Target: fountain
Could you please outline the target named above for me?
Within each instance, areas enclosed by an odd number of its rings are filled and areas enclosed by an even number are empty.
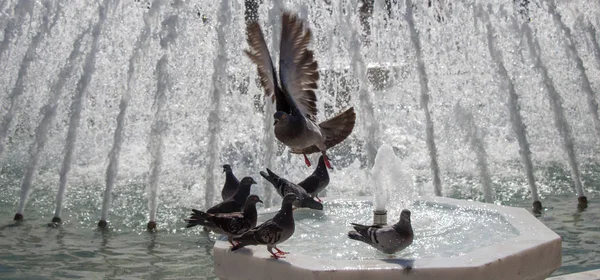
[[[56,234],[57,246],[69,246],[68,236],[83,235],[90,246],[102,234],[104,250],[131,245],[122,239],[140,240],[139,231],[153,230],[155,235],[186,246],[201,238],[210,252],[212,243],[205,233],[183,230],[183,219],[190,207],[202,209],[218,201],[218,189],[224,179],[220,166],[227,163],[241,176],[257,176],[260,169],[275,167],[285,177],[297,182],[313,171],[274,139],[272,131],[272,104],[264,98],[254,67],[244,55],[246,21],[259,20],[273,56],[277,56],[281,8],[299,11],[314,33],[311,46],[320,65],[318,100],[320,118],[326,118],[346,107],[355,106],[358,117],[353,135],[329,152],[333,166],[324,212],[298,211],[299,234],[286,245],[294,254],[289,257],[299,275],[313,275],[305,268],[315,265],[317,275],[360,275],[349,267],[395,274],[409,267],[426,275],[441,265],[463,267],[463,275],[485,266],[507,269],[507,273],[531,273],[533,279],[548,275],[560,265],[560,239],[539,222],[551,224],[557,198],[578,196],[577,226],[587,223],[597,194],[598,138],[597,94],[600,71],[599,2],[577,1],[383,1],[353,0],[331,1],[277,1],[225,0],[215,3],[173,0],[107,0],[95,2],[0,0],[0,208],[4,218],[24,221],[0,230],[3,238],[18,238],[43,218],[61,226],[32,238],[46,241],[44,234]],[[420,239],[395,258],[379,255],[359,244],[344,243],[349,221],[387,223],[397,220],[401,207],[410,208]],[[265,264],[260,248],[229,255],[222,241],[215,242],[215,257],[231,258],[259,266]],[[372,184],[374,176],[400,176],[413,195],[399,201],[393,194],[401,188]],[[251,190],[265,200],[264,219],[281,202],[267,182]],[[520,271],[510,262],[478,258],[497,248],[503,261],[518,256],[528,259],[546,259]],[[311,240],[312,247],[322,234],[331,241],[321,252],[298,244],[297,240]],[[494,204],[523,206],[525,200],[541,216],[539,221],[523,210]],[[232,267],[215,267],[218,277],[235,278]],[[378,169],[378,155],[394,157],[392,166]],[[189,258],[202,253],[205,267],[213,264],[209,253],[190,250]],[[567,257],[564,264],[579,271],[588,268]],[[416,178],[424,188],[413,189],[410,178]],[[587,244],[567,237],[568,246]],[[19,258],[12,255],[0,261],[4,263]],[[488,242],[483,245],[465,241],[470,239]],[[107,228],[111,229],[96,234],[95,227]],[[15,246],[31,244],[18,239]]]
[[[265,249],[260,247],[250,247],[232,252],[226,239],[221,238],[214,246],[215,274],[221,279],[273,279],[284,275],[291,279],[492,279],[544,279],[561,265],[561,238],[523,209],[442,198],[420,198],[414,201],[412,185],[404,174],[402,165],[389,144],[383,144],[378,150],[370,176],[374,191],[374,198],[372,203],[366,198],[342,199],[328,202],[323,212],[303,209],[295,211],[296,229],[294,236],[286,242],[277,246],[289,252],[284,260],[272,261]],[[387,255],[373,249],[363,243],[349,240],[344,234],[350,229],[350,222],[364,223],[372,206],[374,210],[373,224],[386,225],[386,213],[393,213],[391,217],[396,222],[402,209],[409,208],[414,214],[411,219],[416,238],[409,247],[393,255]],[[267,209],[258,220],[264,220],[271,217],[279,209]],[[432,251],[430,245],[436,247]]]

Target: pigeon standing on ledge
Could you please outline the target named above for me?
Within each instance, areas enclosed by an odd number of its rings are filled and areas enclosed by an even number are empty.
[[[311,165],[306,155],[321,151],[327,168],[331,168],[326,152],[330,148],[344,141],[351,133],[355,124],[356,115],[352,107],[336,116],[317,125],[317,98],[315,92],[319,78],[318,65],[314,57],[313,51],[308,49],[311,38],[311,31],[298,16],[287,11],[282,14],[282,26],[280,47],[279,72],[280,86],[273,63],[260,26],[257,22],[247,24],[247,42],[251,49],[245,51],[247,55],[257,67],[258,74],[266,95],[276,102],[276,111],[274,115],[274,132],[277,139],[285,145],[291,148],[291,153],[303,154],[307,166]]]
[[[224,166],[223,164],[223,171],[226,175],[226,179],[221,193],[222,200],[225,201],[232,197],[236,192],[240,183],[239,181],[233,173],[232,170],[231,166],[229,164],[225,164]]]
[[[361,241],[370,245],[378,250],[388,254],[393,254],[406,248],[413,242],[413,231],[410,218],[411,212],[405,209],[401,212],[400,219],[397,223],[391,226],[368,226],[352,223],[353,226],[356,231],[351,231],[347,234],[350,239]]]
[[[263,177],[269,181],[275,188],[277,192],[281,197],[285,197],[287,194],[292,193],[298,198],[294,203],[294,206],[298,208],[309,208],[319,210],[323,210],[323,205],[319,202],[315,201],[303,188],[298,185],[291,182],[279,176],[267,168],[268,174],[262,171],[260,173]]]
[[[258,213],[257,214],[256,203],[263,201],[256,195],[250,195],[246,201],[242,212],[224,213],[217,213],[213,214],[194,209],[192,209],[193,212],[189,219],[185,219],[187,223],[186,228],[193,227],[197,225],[202,225],[207,228],[212,230],[217,233],[226,235],[232,246],[236,244],[232,243],[234,237],[238,237],[256,226]]]
[[[282,258],[289,252],[284,252],[277,248],[277,245],[289,239],[294,234],[295,228],[295,224],[293,216],[292,205],[296,198],[295,194],[287,194],[282,201],[282,205],[278,213],[273,218],[266,221],[262,224],[252,230],[248,231],[238,238],[234,238],[234,241],[239,242],[237,245],[233,246],[231,250],[234,251],[249,245],[266,245],[269,252],[274,259]],[[272,252],[273,247],[278,252],[276,253]]]
[[[225,213],[240,212],[245,204],[246,200],[250,194],[251,185],[256,184],[255,180],[251,177],[244,177],[240,183],[238,189],[234,195],[227,200],[220,203],[212,207],[205,212],[210,213]]]
[[[313,197],[316,197],[317,201],[322,202],[320,198],[319,200],[318,194],[328,186],[330,180],[329,175],[327,168],[325,164],[323,154],[319,158],[319,162],[315,170],[311,175],[301,182],[297,184],[302,187],[308,193]]]

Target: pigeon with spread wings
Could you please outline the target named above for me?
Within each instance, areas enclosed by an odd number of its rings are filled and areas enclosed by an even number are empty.
[[[255,22],[247,24],[247,39],[250,49],[245,52],[256,66],[261,83],[266,95],[270,97],[276,104],[276,111],[274,115],[274,132],[277,139],[290,148],[292,153],[303,154],[307,166],[311,165],[306,155],[321,151],[328,168],[332,168],[325,152],[330,148],[340,143],[348,137],[354,128],[356,115],[352,107],[332,118],[317,125],[317,115],[316,96],[315,91],[318,87],[317,83],[319,78],[318,65],[314,57],[313,51],[308,49],[308,45],[311,39],[311,31],[296,15],[286,11],[282,17],[282,29],[280,46],[279,75],[279,83],[276,75],[276,71],[259,24]]]

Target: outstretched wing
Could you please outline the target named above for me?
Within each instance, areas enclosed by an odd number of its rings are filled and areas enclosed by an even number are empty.
[[[353,130],[355,124],[356,116],[353,107],[352,107],[340,114],[330,119],[319,124],[320,129],[322,134],[325,138],[325,145],[327,149],[328,149],[342,142],[350,135]],[[305,148],[301,149],[291,149],[291,153],[302,154],[311,154],[320,151],[315,145]]]
[[[290,107],[286,98],[283,94],[277,83],[274,66],[267,46],[260,25],[256,22],[252,22],[247,25],[247,42],[250,48],[249,50],[245,50],[246,55],[257,65],[257,70],[261,84],[267,96],[271,97],[271,101],[276,101],[276,110],[290,113]]]
[[[297,18],[297,16],[287,11],[282,15],[282,29],[280,47],[280,79],[283,89],[283,94],[289,96],[287,99],[290,106],[295,107],[307,118],[315,122],[317,113],[315,90],[318,88],[317,83],[319,78],[318,65],[314,58],[313,52],[307,49],[309,43],[311,39],[311,32],[309,28],[305,28],[303,21]]]

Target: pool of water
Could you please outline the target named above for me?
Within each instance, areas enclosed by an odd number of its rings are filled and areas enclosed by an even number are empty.
[[[96,230],[93,220],[83,221],[79,213],[67,212],[64,216],[67,223],[57,228],[48,227],[49,216],[44,216],[38,207],[27,212],[26,221],[17,225],[11,222],[15,205],[4,202],[0,206],[0,278],[42,279],[55,278],[114,278],[215,279],[212,266],[212,247],[216,236],[207,234],[200,229],[185,230],[183,221],[178,220],[154,233],[145,232],[141,227],[129,227],[126,221],[115,221],[109,231]],[[504,230],[505,225],[494,215],[483,216],[465,211],[452,211],[414,206],[412,218],[417,236],[413,245],[398,255],[415,257],[450,256],[458,255],[484,242],[493,242],[481,234],[477,234],[482,224],[492,224],[487,230],[503,238],[510,237],[512,233]],[[298,232],[290,241],[281,245],[282,249],[306,254],[310,252],[324,257],[365,259],[386,257],[374,250],[357,242],[345,239],[344,233],[351,228],[344,225],[351,221],[367,223],[372,218],[369,205],[353,202],[325,208],[325,212],[321,213],[300,209],[296,215],[298,222]],[[563,265],[554,275],[600,268],[600,207],[594,203],[596,197],[590,196],[590,207],[584,212],[577,212],[573,196],[550,196],[543,200],[548,207],[539,219],[563,237]],[[317,242],[318,236],[325,236],[333,242],[321,243],[322,247],[316,251],[310,244]],[[513,200],[507,203],[528,208],[530,202]],[[395,220],[397,210],[390,210],[388,220]],[[322,229],[321,235],[309,234],[311,229]],[[181,219],[187,215],[187,209],[178,209],[181,213]],[[333,221],[334,214],[341,215],[341,219]],[[344,231],[330,230],[335,227],[342,227]],[[144,225],[143,215],[137,224]]]
[[[418,203],[409,207],[415,236],[413,244],[406,249],[394,255],[398,257],[407,258],[421,258],[450,257],[462,255],[480,247],[503,241],[517,235],[517,231],[500,216],[494,213],[461,209],[452,209],[436,205],[426,205]],[[295,211],[296,231],[290,240],[278,247],[283,250],[305,254],[324,259],[349,260],[358,260],[384,258],[390,257],[361,242],[350,240],[347,236],[347,232],[352,229],[350,223],[371,224],[373,205],[369,202],[353,200],[349,201],[337,201],[325,204],[325,211],[318,211],[303,209]],[[388,223],[393,225],[398,219],[402,209],[398,207],[390,207],[388,211]],[[264,214],[260,220],[270,218],[274,214]]]

